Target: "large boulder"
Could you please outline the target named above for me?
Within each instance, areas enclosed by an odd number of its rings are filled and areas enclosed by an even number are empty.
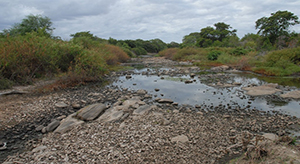
[[[70,115],[66,118],[61,121],[59,126],[58,126],[54,132],[60,133],[64,133],[76,126],[80,125],[80,124],[84,123],[84,121],[76,119],[75,117],[77,113],[74,113]]]
[[[278,89],[277,90],[278,84],[274,84],[270,83],[271,84],[260,85],[262,86],[249,87],[245,87],[241,89],[248,91],[247,92],[246,94],[252,96],[253,96],[270,95],[280,91],[282,90]]]
[[[279,95],[283,98],[289,98],[300,99],[300,90],[294,90],[296,91],[292,91],[285,94]]]
[[[113,122],[117,121],[121,119],[124,113],[124,111],[120,110],[119,111],[117,107],[112,107],[114,108],[111,108],[105,111],[105,113],[100,116],[97,120],[98,122],[102,122],[104,123],[109,122]]]
[[[90,105],[81,109],[78,111],[77,118],[82,119],[80,120],[88,121],[93,120],[99,116],[105,109],[106,111],[106,105],[104,104],[99,103],[91,105]]]

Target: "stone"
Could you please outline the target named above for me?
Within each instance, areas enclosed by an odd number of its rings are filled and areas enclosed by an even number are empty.
[[[145,90],[138,90],[137,93],[139,95],[143,95],[147,94],[147,91]]]
[[[73,118],[78,114],[76,113],[74,113],[70,115],[66,118],[61,121],[59,126],[58,126],[54,132],[57,133],[61,133],[61,134],[66,132],[71,129],[75,126],[77,126],[83,123],[84,123],[84,121],[76,119],[77,118]]]
[[[42,146],[39,146],[33,149],[32,151],[33,153],[45,150],[46,148],[47,150],[47,146],[46,146],[40,145]]]
[[[300,99],[300,90],[294,90],[296,91],[292,91],[285,94],[284,94],[279,95],[283,98],[289,98]]]
[[[114,106],[113,108],[111,108],[105,111],[105,113],[100,116],[97,120],[99,122],[104,122],[104,123],[108,122],[112,122],[117,121],[121,119],[124,113],[124,111],[116,109]]]
[[[270,133],[264,133],[262,136],[267,139],[272,140],[270,141],[274,141],[278,139],[278,136],[276,134]]]
[[[173,103],[173,100],[169,99],[159,99],[158,102],[161,103],[171,103],[169,104]]]
[[[193,81],[191,80],[186,80],[185,83],[188,84],[193,83]]]
[[[191,73],[190,76],[192,78],[193,78],[197,75],[195,73]]]
[[[7,150],[7,147],[5,142],[0,142],[0,151]]]
[[[252,96],[253,96],[270,95],[280,91],[282,90],[275,88],[278,87],[278,84],[274,84],[270,83],[271,84],[266,84],[261,86],[249,87],[245,87],[241,89],[248,91],[247,92],[246,94]]]
[[[157,88],[153,89],[157,92],[161,90]]]
[[[148,112],[152,109],[152,106],[148,105],[143,105],[145,106],[141,106],[135,110],[134,110],[133,114],[140,115],[142,115]]]
[[[65,108],[69,106],[67,104],[63,102],[58,102],[60,103],[56,103],[55,106],[55,107],[60,108]]]
[[[96,103],[98,104],[93,104],[88,106],[81,109],[76,113],[78,113],[76,117],[80,119],[85,121],[89,121],[93,120],[99,116],[106,108],[106,105],[101,103]]]
[[[72,108],[76,109],[80,109],[81,107],[82,106],[78,103],[73,103],[72,106]]]
[[[45,127],[44,127],[41,132],[44,133],[48,132],[47,131],[47,128]]]
[[[211,68],[211,71],[220,72],[228,70],[230,67],[226,65],[224,65],[220,66]]]
[[[54,130],[60,125],[60,121],[56,120],[53,121],[46,127],[46,131],[49,132],[53,131]]]
[[[126,79],[129,79],[133,77],[130,75],[126,75]]]
[[[36,128],[35,130],[39,132],[40,130],[41,132],[44,127],[45,126],[41,125],[37,127]]]
[[[185,143],[189,141],[188,137],[185,135],[181,135],[171,138],[171,142],[178,142],[176,143],[180,142]]]

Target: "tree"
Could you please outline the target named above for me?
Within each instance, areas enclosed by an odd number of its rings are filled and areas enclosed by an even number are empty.
[[[223,22],[219,22],[215,24],[214,23],[215,28],[209,26],[205,28],[202,28],[197,39],[197,45],[200,47],[220,46],[224,46],[233,45],[229,43],[228,42],[232,36],[236,36],[236,34],[237,30],[230,30],[232,27],[230,25],[226,24]],[[236,37],[233,38],[236,39]]]
[[[29,15],[24,19],[23,19],[21,23],[18,23],[16,24],[10,29],[3,30],[3,34],[6,35],[14,36],[19,35],[25,35],[25,34],[33,31],[37,32],[42,31],[44,32],[44,35],[49,37],[51,36],[53,31],[56,28],[51,28],[52,24],[51,19],[45,16],[44,17],[40,15]]]
[[[292,13],[288,11],[278,11],[275,13],[271,13],[271,16],[269,17],[263,17],[257,20],[255,28],[260,30],[256,33],[261,35],[268,38],[270,42],[274,45],[278,37],[283,36],[283,35],[288,36],[289,32],[289,27],[300,23],[298,20],[298,17]]]

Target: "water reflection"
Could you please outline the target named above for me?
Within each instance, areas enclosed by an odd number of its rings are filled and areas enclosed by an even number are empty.
[[[114,86],[118,86],[120,88],[127,88],[131,90],[136,90],[143,89],[149,91],[147,92],[161,98],[168,98],[180,104],[198,105],[209,106],[216,106],[220,105],[233,108],[237,106],[242,107],[248,107],[255,108],[261,110],[268,111],[272,110],[281,111],[288,114],[293,115],[300,117],[300,107],[299,102],[293,100],[287,101],[278,101],[268,97],[253,97],[246,95],[242,88],[251,84],[260,85],[264,84],[266,82],[256,77],[244,76],[239,75],[241,74],[230,74],[231,78],[225,80],[229,83],[233,83],[235,82],[240,83],[243,85],[227,88],[221,88],[209,86],[205,78],[195,78],[193,79],[188,76],[172,76],[174,77],[164,76],[134,74],[131,79],[128,79],[124,76],[119,77],[119,80],[113,83]],[[189,84],[185,84],[186,79],[193,80],[193,83]],[[144,71],[154,71],[150,70],[143,69],[138,71],[140,74]],[[160,91],[154,91],[157,87]]]

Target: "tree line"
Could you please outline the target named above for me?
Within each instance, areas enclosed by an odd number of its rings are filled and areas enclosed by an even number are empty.
[[[242,47],[247,49],[266,50],[280,49],[290,47],[294,47],[299,45],[299,33],[289,31],[290,27],[299,24],[298,16],[291,12],[287,11],[278,11],[275,13],[271,13],[271,16],[258,19],[255,23],[255,28],[259,31],[255,34],[251,33],[246,34],[241,40],[236,34],[237,30],[232,28],[229,24],[222,22],[215,23],[213,27],[210,26],[203,28],[198,32],[193,32],[183,37],[182,43],[170,42],[172,43],[166,43],[159,39],[145,40],[140,39],[132,40],[118,40],[113,38],[103,39],[93,35],[88,31],[79,32],[69,35],[75,40],[81,40],[82,43],[85,38],[85,42],[92,41],[103,42],[121,47],[128,55],[133,56],[145,55],[148,53],[157,53],[165,49],[169,48],[198,47],[202,48],[211,47]],[[29,32],[34,31],[39,32],[40,35],[50,37],[54,39],[60,39],[60,37],[53,36],[52,33],[55,28],[51,27],[52,23],[49,17],[38,15],[29,15],[19,23],[15,24],[12,28],[3,30],[0,34],[3,37],[8,36],[24,35]]]

